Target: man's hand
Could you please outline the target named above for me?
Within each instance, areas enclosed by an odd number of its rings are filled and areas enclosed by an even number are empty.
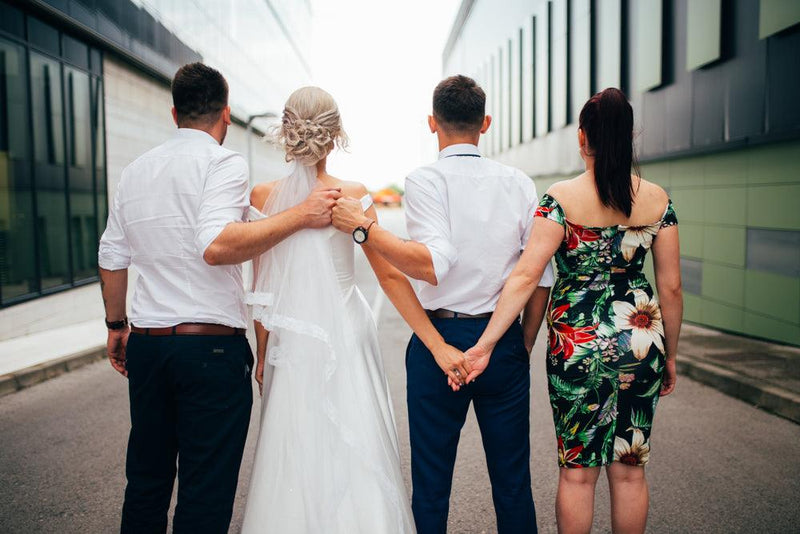
[[[336,205],[336,201],[341,197],[341,189],[327,188],[315,188],[302,203],[298,206],[305,218],[305,226],[308,228],[322,228],[331,224],[331,218],[332,208]]]
[[[466,383],[468,384],[475,380],[486,368],[489,363],[493,348],[484,347],[480,345],[477,345],[467,350],[465,354],[467,363],[471,366],[471,371],[466,379]]]
[[[107,353],[112,367],[125,377],[129,376],[126,367],[126,348],[130,331],[129,327],[126,327],[118,330],[108,330],[107,347]]]
[[[437,364],[442,370],[448,378],[448,382],[455,392],[465,383],[467,377],[470,373],[471,369],[462,352],[454,347],[445,343],[441,343],[431,351]]]
[[[358,226],[366,226],[370,221],[364,213],[360,200],[349,197],[341,197],[336,203],[332,211],[332,221],[334,226],[339,230],[345,233],[351,234]]]
[[[674,391],[677,379],[675,357],[667,359],[663,373],[662,386],[661,384],[660,396],[664,396],[668,395]]]

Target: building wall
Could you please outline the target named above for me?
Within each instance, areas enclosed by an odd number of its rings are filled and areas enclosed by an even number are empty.
[[[170,111],[172,105],[169,87],[163,82],[141,72],[127,63],[111,55],[106,55],[103,66],[105,89],[106,136],[109,202],[113,198],[122,170],[138,156],[174,135],[175,128]],[[0,341],[94,319],[103,319],[104,312],[98,283],[92,283],[84,286],[0,309]],[[286,169],[282,155],[252,134],[253,166],[255,181],[278,179]],[[229,129],[224,146],[247,154],[246,131],[242,125],[234,124]],[[136,274],[132,268],[129,288],[132,292]]]
[[[554,182],[583,172],[576,137],[578,111],[593,91],[614,85],[627,92],[634,110],[636,143],[644,177],[663,186],[673,199],[679,219],[686,320],[729,331],[800,345],[800,190],[800,178],[793,166],[800,151],[800,104],[795,93],[800,63],[800,11],[787,3],[747,0],[693,2],[689,0],[509,0],[501,11],[489,0],[464,0],[443,55],[444,74],[462,73],[475,77],[487,92],[487,113],[493,115],[493,125],[481,142],[481,151],[532,175],[541,194]]]

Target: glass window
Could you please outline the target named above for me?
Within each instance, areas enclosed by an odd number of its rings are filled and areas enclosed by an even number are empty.
[[[93,127],[92,134],[94,146],[94,151],[97,217],[97,241],[104,231],[108,215],[108,207],[105,164],[106,160],[105,151],[104,95],[103,88],[103,81],[99,78],[92,78],[92,107]]]
[[[62,41],[63,57],[68,61],[84,69],[89,69],[89,49],[87,45],[75,39],[65,35],[62,35]]]
[[[591,96],[590,72],[591,68],[591,0],[572,0],[571,5],[571,18],[569,35],[570,39],[570,107],[569,122],[577,124],[580,111],[585,103]]]
[[[497,141],[497,153],[501,152],[505,149],[508,135],[506,109],[507,99],[505,92],[507,89],[507,82],[506,77],[507,65],[502,45],[498,49],[498,60],[497,75],[498,79],[497,92]]]
[[[595,51],[595,74],[594,87],[597,92],[610,87],[621,88],[622,31],[622,0],[596,0],[592,6],[597,12],[592,14],[598,31],[596,31],[593,44]]]
[[[800,23],[800,2],[789,0],[760,0],[759,13],[759,38],[763,39],[794,25]]]
[[[16,43],[0,38],[0,307],[97,279],[97,246],[108,214],[105,158],[105,126],[102,77],[102,53],[21,12],[21,25],[27,24],[31,44]],[[59,48],[63,50],[64,60],[57,59]]]
[[[65,66],[65,91],[68,150],[68,173],[72,268],[74,282],[93,277],[96,273],[97,230],[93,170],[91,163],[92,145],[90,78],[87,73]]]
[[[687,6],[687,70],[690,71],[714,61],[720,58],[721,52],[721,0],[689,0]]]
[[[58,62],[32,51],[30,57],[31,78],[32,122],[34,142],[34,171],[36,186],[37,220],[36,227],[38,241],[41,279],[41,289],[47,289],[67,284],[71,281],[69,265],[68,221],[65,180],[65,147],[63,114],[61,66]]]
[[[28,130],[18,126],[27,123],[28,96],[25,66],[25,49],[0,38],[0,298],[4,303],[37,291],[35,251],[33,195],[30,176]]]
[[[30,42],[41,49],[54,55],[60,55],[59,38],[58,30],[33,17],[28,16],[28,38]]]
[[[535,110],[536,122],[536,136],[544,136],[549,131],[550,93],[550,52],[549,33],[551,5],[548,1],[541,15],[537,17],[535,31],[536,68],[535,73],[535,92],[536,106]]]
[[[552,114],[551,130],[561,128],[567,124],[567,94],[568,90],[567,67],[567,54],[568,48],[567,37],[569,32],[568,27],[567,9],[566,0],[555,0],[551,2],[552,10],[551,53],[551,62],[552,106],[551,110]]]
[[[6,4],[0,4],[0,29],[18,37],[23,38],[25,33],[24,24],[24,17],[21,11]]]
[[[638,0],[630,4],[635,11],[633,18],[635,29],[635,44],[633,48],[635,54],[636,70],[636,90],[645,91],[658,87],[662,84],[662,51],[663,25],[662,0]]]

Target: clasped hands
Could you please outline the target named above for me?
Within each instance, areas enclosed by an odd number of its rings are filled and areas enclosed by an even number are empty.
[[[322,228],[332,224],[338,229],[346,233],[352,233],[355,228],[368,224],[369,220],[364,214],[363,208],[359,200],[351,197],[346,197],[342,195],[341,189],[320,187],[313,190],[301,205],[301,209],[308,222],[307,226],[311,228]]]
[[[475,346],[464,352],[442,341],[441,344],[433,348],[432,353],[437,364],[444,372],[447,377],[448,384],[453,391],[459,391],[461,387],[474,381],[487,368],[492,352],[492,348],[479,345]]]

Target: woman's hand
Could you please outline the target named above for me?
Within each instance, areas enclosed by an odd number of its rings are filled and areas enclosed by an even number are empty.
[[[674,357],[667,359],[663,373],[662,386],[661,384],[660,396],[664,396],[668,395],[674,391],[677,379],[676,366],[676,361]]]
[[[263,397],[263,378],[265,362],[264,358],[259,358],[256,365],[255,374],[255,379],[258,384],[259,388],[259,394]]]
[[[472,369],[470,373],[467,377],[466,382],[468,384],[475,380],[486,368],[488,366],[494,346],[484,346],[479,343],[471,348],[466,353],[466,359]]]

